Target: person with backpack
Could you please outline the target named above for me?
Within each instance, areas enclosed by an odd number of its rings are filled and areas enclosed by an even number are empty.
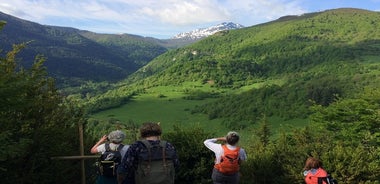
[[[239,184],[239,173],[241,162],[247,160],[247,155],[244,149],[238,146],[239,138],[240,138],[237,132],[231,131],[224,137],[214,138],[205,140],[204,145],[209,149],[215,153],[215,157],[214,166],[212,173],[212,179],[214,184]],[[225,142],[222,144],[216,143],[219,141]]]
[[[90,151],[92,154],[96,154],[101,153],[99,160],[97,163],[98,169],[98,176],[96,182],[98,184],[117,184],[117,168],[120,164],[123,157],[127,151],[130,146],[122,144],[122,142],[125,138],[125,133],[119,130],[110,132],[108,136],[106,135],[102,136],[98,142],[92,147]]]
[[[316,158],[312,157],[308,157],[305,163],[304,170],[304,172],[303,172],[305,179],[305,183],[308,184],[337,184],[337,181],[330,176],[325,169],[322,168],[322,162]]]
[[[150,122],[145,122],[140,129],[140,135],[141,139],[130,145],[130,147],[126,153],[118,170],[118,180],[119,184],[174,184],[175,174],[179,167],[179,160],[174,146],[170,143],[164,140],[161,140],[162,129],[158,123]]]

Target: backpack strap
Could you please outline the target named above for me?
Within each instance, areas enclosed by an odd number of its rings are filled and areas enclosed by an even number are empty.
[[[323,184],[324,181],[325,183],[326,184],[330,184],[328,180],[327,181],[327,177],[318,177],[318,184]]]
[[[117,146],[117,151],[119,151],[120,152],[124,146],[123,144],[119,144],[118,148]]]
[[[224,144],[222,145],[223,151],[221,156],[221,160],[225,155],[225,150],[228,150],[228,148],[226,144]],[[238,146],[237,145],[235,151],[237,151],[237,158],[239,162],[240,165],[240,147]]]
[[[144,139],[140,141],[144,144],[148,151],[148,164],[146,165],[149,170],[150,170],[151,164],[151,156],[152,158],[151,154],[151,150],[152,146],[148,140]]]
[[[110,151],[110,147],[109,143],[105,143],[105,149],[106,151]]]
[[[163,166],[165,170],[166,173],[168,173],[168,165],[166,161],[166,143],[168,142],[164,141],[160,141],[160,147],[162,147],[162,152]]]

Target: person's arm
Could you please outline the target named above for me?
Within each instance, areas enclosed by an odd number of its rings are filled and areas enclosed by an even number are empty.
[[[174,166],[174,167],[177,173],[179,171],[180,163],[175,147],[170,143],[168,141],[166,144],[166,151],[172,153],[173,153],[171,158],[173,162]]]
[[[134,181],[134,178],[135,164],[137,169],[137,167],[138,161],[137,152],[139,145],[138,141],[130,145],[121,162],[121,163],[117,168],[117,180],[119,184],[121,184],[125,181],[127,181],[127,183]]]
[[[102,136],[102,138],[91,148],[90,152],[93,154],[99,153],[98,152],[97,147],[103,143],[103,142],[107,141],[107,135],[106,135]]]
[[[215,152],[216,151],[219,149],[220,146],[221,145],[215,142],[220,141],[226,141],[226,138],[224,137],[219,137],[217,138],[207,139],[204,141],[204,145],[211,150]]]
[[[221,141],[225,142],[226,141],[226,137],[220,137],[215,139],[217,139],[217,141]]]
[[[244,149],[242,148],[240,148],[239,157],[239,165],[242,165],[247,159],[247,155]]]

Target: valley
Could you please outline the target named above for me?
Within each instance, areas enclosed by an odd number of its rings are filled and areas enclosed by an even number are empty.
[[[342,183],[378,183],[380,172],[379,158],[380,148],[380,30],[380,13],[352,8],[341,8],[294,16],[287,16],[262,24],[238,29],[221,31],[200,40],[174,48],[169,48],[149,39],[134,35],[113,35],[84,32],[73,28],[47,27],[18,19],[8,19],[9,28],[4,22],[0,22],[6,34],[0,34],[0,38],[6,41],[0,60],[0,92],[2,105],[0,120],[2,124],[0,138],[5,144],[5,159],[0,161],[6,168],[10,166],[24,167],[28,175],[20,179],[20,184],[33,177],[53,181],[57,179],[71,183],[78,173],[69,169],[80,167],[80,163],[56,162],[52,165],[44,159],[61,154],[78,154],[77,127],[83,125],[85,151],[89,150],[98,139],[112,130],[119,129],[127,132],[126,145],[138,139],[138,126],[145,121],[159,122],[164,130],[162,137],[175,145],[184,167],[179,171],[177,181],[181,183],[210,183],[210,170],[213,164],[213,153],[206,149],[202,143],[206,138],[222,136],[230,130],[238,131],[242,138],[241,145],[249,154],[249,159],[242,167],[242,183],[274,183],[278,184],[303,183],[303,177],[300,172],[307,157],[314,156],[326,161],[324,167]],[[50,171],[60,167],[69,177]],[[3,179],[10,182],[17,174]],[[11,43],[25,43],[12,48]],[[41,53],[47,57],[32,58]],[[87,164],[88,169],[94,165]],[[7,170],[0,168],[1,173]]]

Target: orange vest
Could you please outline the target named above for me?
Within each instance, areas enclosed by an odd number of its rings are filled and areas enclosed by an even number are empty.
[[[240,147],[238,147],[234,150],[232,150],[228,149],[226,145],[222,145],[223,150],[224,152],[222,156],[221,157],[220,163],[214,165],[214,169],[215,168],[220,172],[224,174],[234,174],[238,172],[240,167],[239,163],[240,163],[239,153],[240,151]]]
[[[316,173],[312,174],[314,173],[309,172],[305,177],[305,183],[308,184],[318,184],[318,177],[327,177],[327,173],[324,169],[320,168],[318,169],[317,169]],[[323,182],[321,183],[325,184],[327,183]]]

